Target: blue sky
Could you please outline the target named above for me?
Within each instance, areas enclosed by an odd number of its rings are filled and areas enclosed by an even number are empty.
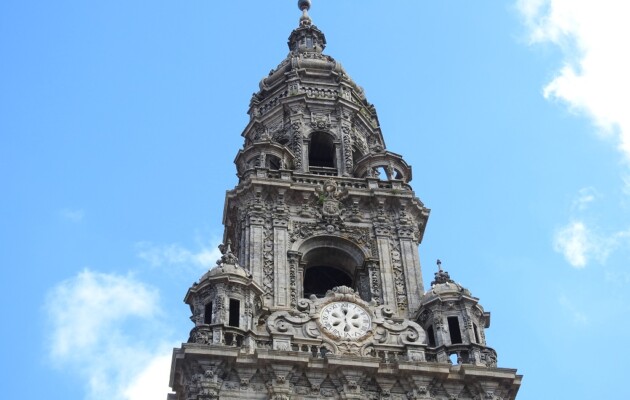
[[[225,192],[237,183],[233,159],[241,145],[248,103],[260,80],[287,55],[286,39],[300,18],[295,2],[125,1],[100,2],[4,0],[0,7],[0,166],[3,195],[0,200],[2,328],[1,353],[6,382],[4,398],[97,399],[165,399],[171,348],[186,340],[192,324],[182,299],[189,285],[216,261]],[[401,154],[413,168],[413,188],[432,212],[420,251],[425,281],[430,283],[438,257],[454,279],[470,289],[493,315],[487,342],[498,351],[500,366],[518,368],[525,376],[519,400],[616,398],[625,390],[622,365],[630,355],[625,345],[630,327],[630,163],[630,57],[628,47],[630,7],[625,0],[399,1],[395,2],[315,0],[310,15],[329,40],[326,53],[338,59],[376,107],[388,149]]]

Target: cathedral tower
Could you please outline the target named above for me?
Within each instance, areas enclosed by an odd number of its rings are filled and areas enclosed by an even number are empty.
[[[169,400],[248,399],[515,399],[521,377],[512,369],[496,368],[497,353],[486,345],[484,331],[491,319],[468,290],[453,281],[440,267],[427,293],[422,279],[418,250],[430,212],[416,196],[409,185],[413,171],[400,155],[387,151],[374,106],[368,102],[362,90],[335,59],[323,53],[327,39],[309,18],[310,0],[297,2],[302,13],[298,27],[288,36],[289,55],[261,81],[259,91],[250,98],[249,121],[242,134],[244,142],[235,159],[239,183],[226,196],[223,221],[225,229],[221,260],[189,289],[184,301],[191,307],[193,327],[187,343],[174,350],[170,384],[174,391]]]

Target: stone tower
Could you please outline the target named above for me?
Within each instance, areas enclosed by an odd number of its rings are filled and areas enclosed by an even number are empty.
[[[468,290],[453,281],[440,265],[429,290],[425,294],[418,251],[430,212],[411,190],[412,169],[398,154],[387,151],[374,106],[368,102],[362,90],[335,59],[323,53],[327,40],[308,15],[310,0],[297,2],[303,13],[296,29],[289,35],[289,55],[260,82],[260,90],[250,99],[249,122],[242,134],[244,142],[235,159],[239,183],[226,196],[223,221],[225,229],[221,260],[189,289],[184,301],[191,307],[193,325],[188,342],[173,351],[169,400],[250,399],[514,399],[522,378],[512,369],[497,368],[497,353],[486,345],[484,331],[491,319]]]

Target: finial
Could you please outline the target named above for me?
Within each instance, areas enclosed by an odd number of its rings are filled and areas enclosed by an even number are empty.
[[[301,11],[308,10],[310,9],[311,5],[311,1],[309,0],[299,0],[298,3],[298,7]]]
[[[300,25],[302,25],[306,26],[311,25],[312,22],[308,14],[308,10],[310,9],[311,5],[311,0],[298,0],[298,7],[302,12],[303,13],[300,19]]]
[[[435,275],[434,279],[431,283],[431,286],[434,286],[436,284],[453,283],[454,282],[450,277],[448,273],[448,272],[442,270],[441,264],[442,264],[441,260],[437,259],[438,272],[437,272],[433,275]]]
[[[233,253],[231,247],[232,241],[228,238],[225,244],[220,244],[218,247],[222,254],[221,258],[217,261],[217,265],[226,264],[236,264],[238,261],[237,257]]]

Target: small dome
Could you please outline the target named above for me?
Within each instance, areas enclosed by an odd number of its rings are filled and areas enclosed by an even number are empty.
[[[437,297],[443,297],[451,295],[454,296],[464,295],[468,296],[472,296],[470,291],[451,279],[447,271],[442,270],[441,265],[441,261],[437,259],[438,270],[435,274],[435,278],[431,283],[431,287],[425,294],[422,300],[423,304]]]
[[[229,275],[233,275],[250,279],[251,275],[244,269],[237,264],[222,264],[218,265],[203,275],[202,280],[214,277]]]
[[[449,282],[445,283],[434,284],[425,294],[423,300],[425,302],[436,297],[443,297],[449,295],[458,295],[463,294],[471,297],[470,291],[459,284],[455,282]]]

